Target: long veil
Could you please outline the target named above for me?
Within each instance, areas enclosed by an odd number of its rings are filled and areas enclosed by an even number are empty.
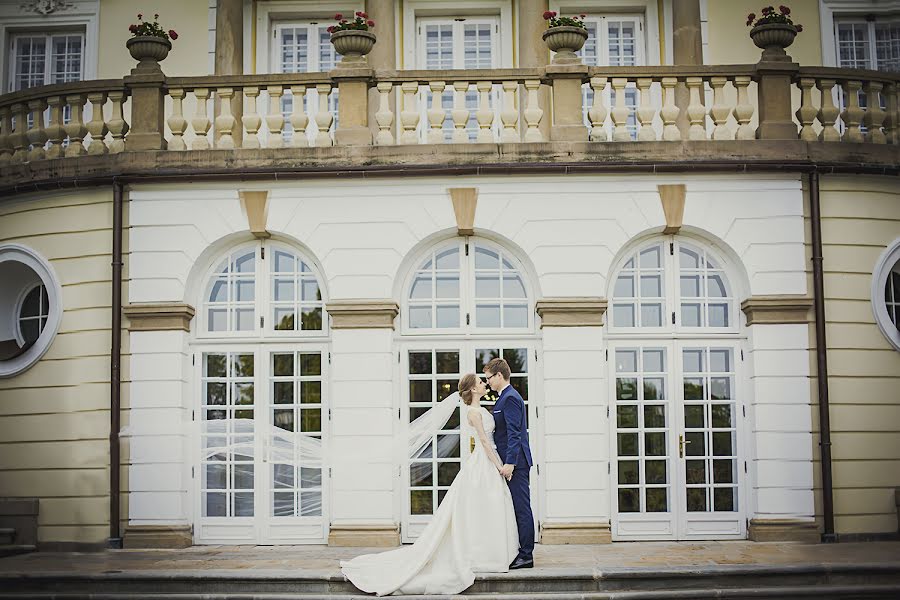
[[[251,419],[219,419],[202,421],[201,428],[202,440],[201,461],[205,463],[221,463],[223,469],[226,461],[232,461],[231,467],[237,479],[253,479],[253,458],[259,446],[268,462],[277,465],[272,474],[275,487],[288,489],[296,487],[320,486],[322,479],[321,469],[325,459],[321,435],[317,433],[313,435],[289,431],[273,425],[269,426],[268,432],[260,431]],[[438,437],[438,448],[434,449],[431,444],[435,434],[441,431],[461,405],[459,392],[454,392],[421,415],[409,424],[407,438],[407,454],[410,459],[415,459],[436,451],[438,456],[442,456],[440,445],[459,443],[450,436]],[[303,508],[314,513],[321,507],[309,505]],[[264,433],[262,443],[258,445],[255,441],[256,435]],[[123,430],[126,436],[130,431]]]

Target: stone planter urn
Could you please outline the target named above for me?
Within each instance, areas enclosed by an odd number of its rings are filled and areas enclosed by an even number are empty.
[[[588,33],[586,29],[580,27],[570,26],[556,26],[545,30],[542,37],[551,51],[555,52],[553,59],[553,64],[576,64],[581,61],[575,53],[582,48],[588,37]]]
[[[792,44],[797,34],[797,29],[792,25],[784,23],[768,23],[753,27],[750,32],[750,36],[755,45],[763,50],[761,61],[791,61],[791,57],[784,50]]]
[[[152,36],[137,36],[127,40],[126,45],[132,57],[140,63],[136,68],[139,71],[160,71],[159,62],[165,59],[171,49],[172,45],[170,41],[162,37]]]
[[[331,40],[336,52],[342,56],[339,66],[343,67],[362,66],[366,66],[366,60],[365,56],[370,53],[376,41],[376,35],[370,31],[362,30],[342,30],[331,33]]]

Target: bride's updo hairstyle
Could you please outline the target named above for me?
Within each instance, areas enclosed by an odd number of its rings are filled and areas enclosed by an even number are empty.
[[[468,373],[459,380],[458,387],[458,391],[463,401],[466,405],[470,405],[473,401],[474,387],[477,381],[477,376],[473,373]]]

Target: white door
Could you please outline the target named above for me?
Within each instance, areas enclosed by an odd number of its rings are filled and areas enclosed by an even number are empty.
[[[275,544],[326,543],[328,527],[328,508],[327,425],[329,421],[326,390],[328,353],[325,347],[286,345],[277,345],[197,349],[195,359],[200,401],[194,415],[197,427],[196,446],[199,456],[192,470],[195,483],[195,542],[199,544]]]
[[[663,340],[610,343],[610,421],[613,428],[611,478],[614,540],[652,540],[739,539],[745,537],[745,495],[741,493],[746,465],[740,450],[740,436],[744,414],[739,381],[740,350],[737,342],[725,341],[712,343]]]
[[[522,396],[526,404],[530,446],[536,466],[541,454],[537,404],[534,399],[538,396],[538,354],[534,341],[510,340],[469,341],[442,344],[426,343],[408,344],[400,351],[403,387],[399,412],[401,439],[406,440],[406,426],[438,402],[457,390],[458,381],[462,374],[472,372],[481,374],[486,363],[497,356],[506,359],[511,369],[511,384]],[[402,503],[401,536],[404,543],[414,542],[430,520],[459,471],[461,463],[475,450],[475,433],[461,417],[458,410],[441,432],[436,432],[430,448],[418,459],[410,460],[406,448],[401,450],[399,474]],[[531,497],[537,537],[540,493],[539,466],[531,471]],[[494,398],[481,404],[490,410],[494,403]]]

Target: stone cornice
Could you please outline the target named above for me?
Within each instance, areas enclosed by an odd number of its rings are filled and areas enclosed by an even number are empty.
[[[394,320],[400,311],[397,303],[389,299],[381,300],[354,299],[350,300],[337,300],[327,303],[325,308],[331,317],[331,329],[373,329],[377,328],[394,329]]]
[[[793,295],[773,295],[769,296],[752,296],[741,303],[741,309],[747,317],[747,325],[762,324],[800,324],[810,322],[810,312],[813,306],[813,299],[807,296]]]
[[[535,308],[541,319],[541,327],[598,327],[603,325],[603,317],[607,308],[607,299],[598,297],[561,297],[557,298],[544,298],[538,301]]]
[[[0,197],[32,191],[111,184],[114,177],[125,183],[176,181],[195,182],[204,181],[305,179],[338,176],[342,178],[467,175],[559,174],[621,172],[651,173],[689,171],[693,172],[806,171],[818,168],[831,172],[897,175],[900,171],[900,146],[889,145],[765,140],[697,141],[673,142],[559,142],[503,144],[452,144],[409,146],[361,146],[265,149],[238,149],[226,151],[146,151],[74,157],[5,164],[0,167]]]
[[[159,331],[178,330],[189,331],[191,321],[195,313],[194,308],[188,304],[180,303],[150,303],[146,304],[135,304],[124,306],[123,311],[129,322],[128,331]]]

